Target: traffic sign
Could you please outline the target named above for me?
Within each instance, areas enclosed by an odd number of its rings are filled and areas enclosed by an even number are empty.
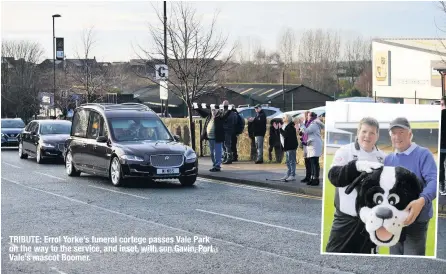
[[[155,70],[156,80],[164,80],[168,78],[168,66],[163,64],[159,64],[161,65],[155,65]]]
[[[160,99],[163,100],[167,100],[168,98],[168,85],[166,81],[160,81]]]

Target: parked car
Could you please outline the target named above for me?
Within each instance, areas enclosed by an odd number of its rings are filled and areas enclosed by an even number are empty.
[[[163,179],[178,179],[182,185],[189,186],[195,183],[198,173],[198,157],[193,149],[181,143],[179,137],[171,134],[158,115],[147,106],[135,103],[124,103],[114,105],[92,104],[85,104],[76,109],[73,118],[71,133],[66,145],[66,171],[69,176],[78,176],[83,172],[111,178],[113,186],[120,186],[124,184],[126,179],[132,177],[148,178],[152,180]]]
[[[19,146],[18,137],[23,130],[25,126],[25,124],[22,119],[18,118],[3,118],[5,119],[1,119],[1,147],[15,147]]]
[[[256,112],[255,111],[254,106],[249,106],[249,105],[245,107],[241,107],[237,108],[237,110],[241,116],[245,119],[256,116]],[[265,113],[267,117],[268,118],[272,118],[282,113],[279,108],[272,107],[268,106],[262,106],[262,111],[263,109]]]
[[[273,117],[275,119],[282,118],[283,116],[283,114],[288,114],[292,116],[294,119],[294,117],[298,117],[300,114],[305,112],[307,110],[295,110],[293,111],[289,111],[284,113],[280,113]]]
[[[63,159],[65,142],[69,137],[72,122],[63,120],[54,120],[35,120],[30,122],[19,136],[19,156],[21,159],[25,159],[29,156],[36,158],[37,163],[42,163],[47,158],[58,158]]]
[[[326,107],[324,106],[320,106],[322,107],[318,107],[310,109],[308,111],[316,113],[318,117],[325,117],[325,109]],[[297,116],[298,117],[303,117],[304,115],[304,113],[302,113]]]
[[[349,98],[345,98],[337,99],[336,102],[353,102],[370,103],[375,103],[375,99],[371,97],[347,97]]]

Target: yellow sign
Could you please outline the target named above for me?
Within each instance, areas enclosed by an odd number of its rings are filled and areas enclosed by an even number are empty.
[[[378,80],[378,85],[389,85],[388,76],[389,78],[389,51],[381,51],[375,53],[375,77],[377,82]]]

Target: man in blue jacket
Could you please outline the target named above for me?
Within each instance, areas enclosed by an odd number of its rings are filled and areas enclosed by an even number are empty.
[[[425,256],[425,251],[427,234],[429,222],[433,215],[433,210],[432,201],[436,198],[437,190],[437,167],[432,153],[426,148],[420,146],[412,142],[413,135],[410,124],[406,118],[399,117],[390,123],[389,132],[392,144],[395,151],[387,156],[384,161],[384,166],[402,166],[415,173],[419,179],[423,182],[424,188],[419,198],[413,201],[407,206],[406,210],[409,210],[409,215],[405,222],[406,227],[404,229],[406,238],[394,246],[390,247],[390,253],[396,255],[416,255]]]

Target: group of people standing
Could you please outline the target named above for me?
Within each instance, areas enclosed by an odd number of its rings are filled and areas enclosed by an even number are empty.
[[[286,181],[291,181],[295,180],[296,174],[296,156],[299,145],[298,139],[300,139],[301,148],[303,149],[305,162],[306,174],[305,178],[300,181],[303,183],[307,183],[307,185],[319,185],[320,181],[320,171],[319,158],[321,157],[323,149],[323,141],[321,136],[321,132],[325,126],[318,118],[316,113],[307,111],[302,117],[298,117],[293,120],[292,116],[285,113],[282,118],[282,121],[273,121],[270,130],[270,146],[269,155],[271,160],[271,154],[273,149],[275,150],[276,160],[281,162],[284,153],[286,157],[287,173],[280,179]]]
[[[287,172],[282,179],[284,181],[292,181],[296,179],[296,156],[299,145],[299,139],[304,153],[306,173],[306,177],[300,181],[312,185],[319,185],[320,167],[319,162],[323,149],[323,141],[321,136],[321,132],[325,125],[319,120],[316,113],[307,111],[304,116],[293,119],[292,115],[284,114],[281,121],[273,122],[270,131],[270,146],[269,153],[271,161],[271,154],[273,149],[275,150],[276,160],[281,163],[284,153],[286,157]],[[244,122],[233,105],[230,107],[229,103],[226,99],[223,103],[223,109],[216,108],[212,109],[204,109],[199,107],[195,109],[202,117],[206,119],[201,135],[201,140],[208,140],[213,166],[209,171],[214,172],[221,171],[221,164],[230,164],[238,160],[237,147],[237,136],[242,133],[245,126]],[[254,107],[257,115],[248,119],[248,131],[251,139],[255,142],[256,152],[256,157],[255,164],[263,164],[263,156],[264,140],[267,128],[267,119],[266,114],[262,109],[261,104]]]
[[[226,99],[223,103],[223,109],[216,108],[212,109],[204,109],[198,106],[195,110],[199,113],[201,117],[206,118],[203,129],[201,133],[201,140],[208,140],[213,166],[210,170],[212,172],[216,172],[221,171],[221,164],[230,164],[233,162],[238,161],[237,147],[237,136],[243,131],[244,125],[244,120],[240,117],[234,105],[230,106],[228,101]]]

